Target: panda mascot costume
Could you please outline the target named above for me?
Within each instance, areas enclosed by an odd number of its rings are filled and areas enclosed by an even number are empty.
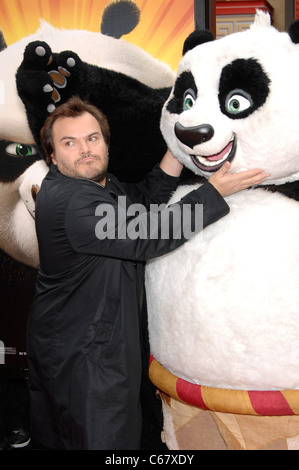
[[[259,187],[255,187],[227,197],[230,214],[204,230],[201,234],[173,253],[147,263],[146,280],[151,351],[150,377],[162,393],[164,419],[164,439],[169,449],[299,449],[299,148],[299,100],[298,87],[299,65],[299,23],[294,23],[288,33],[277,31],[270,23],[270,15],[258,10],[254,22],[249,30],[214,40],[208,32],[195,32],[186,41],[175,84],[162,112],[161,127],[165,139],[173,154],[194,173],[195,183],[180,186],[170,202],[175,202],[200,183],[201,178],[208,178],[228,160],[231,164],[231,173],[260,167],[272,175]]]
[[[38,247],[35,230],[35,199],[42,181],[49,169],[39,146],[39,131],[46,116],[72,93],[84,95],[84,89],[90,90],[96,75],[99,81],[103,75],[111,87],[105,86],[104,94],[107,105],[106,113],[116,132],[110,161],[113,173],[120,179],[134,182],[143,177],[165,154],[166,145],[159,128],[161,110],[174,82],[175,76],[171,68],[122,38],[138,24],[140,12],[136,4],[131,0],[111,1],[102,13],[101,33],[79,30],[67,30],[55,28],[43,20],[35,33],[7,46],[3,37],[0,45],[0,267],[1,312],[0,317],[0,449],[23,447],[29,443],[28,424],[26,341],[27,312],[33,299],[37,266],[39,262]],[[41,88],[40,74],[51,56],[54,60],[45,73],[48,86]],[[133,107],[139,114],[139,135],[133,121],[126,110]],[[148,421],[143,438],[151,440],[151,425]],[[147,417],[150,422],[153,415],[160,413],[149,406]],[[152,397],[152,391],[145,387],[146,401]],[[71,55],[59,54],[66,49],[72,51]],[[130,88],[140,90],[130,94],[126,91]],[[150,133],[145,129],[150,119]],[[123,152],[129,145],[131,152]],[[145,446],[154,444],[142,441]],[[147,124],[140,116],[147,117]],[[151,107],[148,100],[156,105]]]

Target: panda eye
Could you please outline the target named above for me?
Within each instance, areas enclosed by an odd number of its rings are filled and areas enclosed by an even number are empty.
[[[253,105],[253,101],[251,97],[248,93],[243,90],[242,90],[237,89],[230,92],[227,97],[225,103],[226,110],[231,114],[238,114],[245,110],[249,108]]]
[[[184,110],[188,110],[192,108],[194,104],[194,101],[191,95],[187,95],[184,100]]]
[[[6,148],[6,153],[9,155],[13,156],[26,157],[31,156],[36,154],[37,152],[36,148],[33,146],[20,143],[10,143]]]
[[[183,103],[183,109],[184,111],[189,110],[194,106],[196,99],[194,91],[192,89],[188,89],[184,94]]]

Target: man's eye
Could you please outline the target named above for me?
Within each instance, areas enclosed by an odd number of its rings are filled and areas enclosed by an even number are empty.
[[[30,156],[37,154],[37,151],[35,147],[30,145],[19,143],[9,143],[6,148],[6,152],[8,155],[15,156],[25,157]]]
[[[230,92],[227,97],[225,103],[226,110],[231,114],[238,114],[247,109],[251,107],[253,103],[253,101],[250,95],[242,90],[237,90],[237,89]]]

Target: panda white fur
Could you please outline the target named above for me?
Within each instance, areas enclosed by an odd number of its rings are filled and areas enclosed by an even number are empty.
[[[148,263],[146,271],[150,341],[152,354],[168,371],[192,383],[227,389],[258,390],[299,389],[299,203],[277,192],[273,193],[262,188],[253,188],[226,198],[230,208],[229,215],[206,229],[186,245],[172,253]],[[299,65],[299,45],[295,44],[287,33],[281,33],[272,27],[268,15],[258,11],[253,27],[247,31],[230,35],[222,39],[206,42],[186,52],[179,65],[175,85],[162,113],[161,128],[168,145],[175,156],[196,174],[208,177],[226,161],[230,159],[232,172],[261,167],[272,175],[264,184],[280,185],[298,180],[299,170],[299,100],[298,87]],[[171,202],[176,201],[194,187],[183,185],[174,195]]]

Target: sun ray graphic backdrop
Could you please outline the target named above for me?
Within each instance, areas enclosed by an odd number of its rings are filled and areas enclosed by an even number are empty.
[[[102,12],[111,0],[0,0],[0,28],[4,35],[7,46],[33,33],[38,29],[41,17],[53,26],[66,29],[83,29],[96,32],[100,31]],[[135,44],[160,60],[167,63],[175,70],[181,57],[184,39],[194,30],[194,0],[135,0],[135,4],[139,7],[141,13],[139,23],[133,31],[122,38]]]

